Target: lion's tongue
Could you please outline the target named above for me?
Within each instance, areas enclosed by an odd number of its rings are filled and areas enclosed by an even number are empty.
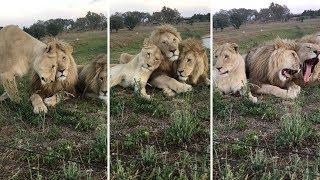
[[[306,64],[306,69],[304,75],[304,77],[303,78],[305,83],[309,82],[309,81],[311,77],[311,75],[312,65],[308,64]]]

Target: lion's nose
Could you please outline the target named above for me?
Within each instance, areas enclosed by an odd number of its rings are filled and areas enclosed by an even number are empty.
[[[183,70],[178,70],[178,73],[181,74],[183,73]]]
[[[102,93],[106,95],[107,93],[107,91],[101,91]]]
[[[57,70],[62,73],[65,71],[65,70],[66,69],[61,69],[63,70]]]
[[[172,49],[174,50],[170,50],[171,53],[175,53],[176,49]]]

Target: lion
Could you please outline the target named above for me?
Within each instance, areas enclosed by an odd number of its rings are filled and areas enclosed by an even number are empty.
[[[314,35],[308,35],[296,41],[298,42],[296,50],[302,64],[302,71],[300,72],[298,77],[294,79],[295,83],[296,83],[301,86],[312,85],[316,84],[320,79],[320,64],[318,64],[320,58],[319,53],[320,55],[320,41],[317,41],[316,36]]]
[[[58,49],[54,48],[54,44],[46,44],[34,38],[25,32],[21,30],[18,26],[13,25],[9,25],[0,30],[0,81],[3,86],[5,91],[0,97],[0,101],[10,98],[13,102],[19,103],[21,99],[18,94],[18,90],[16,82],[16,76],[22,77],[30,71],[30,69],[34,71],[40,78],[41,85],[52,83],[55,79],[57,67],[57,58],[61,55],[65,55],[65,53]]]
[[[75,61],[72,56],[73,48],[70,44],[60,41],[56,39],[52,39],[47,43],[52,45],[53,48],[58,49],[65,53],[57,55],[57,65],[56,78],[54,82],[46,84],[41,84],[41,78],[37,74],[33,74],[31,86],[33,91],[30,99],[34,109],[33,110],[36,114],[44,112],[46,114],[48,110],[47,107],[54,107],[58,103],[59,103],[61,99],[65,99],[70,96],[74,96],[75,92],[75,86],[78,80],[77,66]]]
[[[149,38],[146,38],[143,43],[143,46],[140,52],[134,59],[129,62],[125,64],[119,64],[114,66],[110,68],[110,88],[116,85],[120,85],[124,87],[134,87],[134,91],[140,91],[140,96],[146,99],[151,99],[151,96],[146,93],[146,85],[149,78],[151,74],[154,70],[158,68],[163,59],[162,53],[161,53],[159,48],[151,42]]]
[[[288,99],[293,99],[297,97],[300,92],[301,88],[293,82],[293,78],[300,72],[300,59],[295,51],[296,45],[295,41],[277,38],[274,41],[250,50],[246,57],[246,68],[247,76],[252,83],[256,85],[253,89],[259,94],[271,94],[281,98]]]
[[[107,55],[102,53],[91,59],[90,63],[84,66],[78,66],[79,78],[79,80],[77,86],[77,90],[83,95],[87,97],[96,98],[98,98],[107,103],[107,91],[108,93],[107,87],[108,83],[107,80],[108,76],[107,71]]]
[[[224,94],[234,94],[247,95],[250,101],[257,103],[257,97],[252,96],[251,91],[247,88],[247,79],[245,71],[245,61],[243,57],[239,53],[239,49],[237,43],[225,43],[215,49],[213,53],[214,57],[215,64],[213,67],[213,79],[215,86],[218,90]]]
[[[176,73],[174,70],[174,66],[179,56],[179,43],[181,42],[181,38],[180,34],[177,29],[169,25],[161,25],[151,32],[150,39],[160,50],[164,57],[159,67],[151,74],[150,81],[152,85],[163,90],[164,94],[168,96],[173,96],[177,93],[187,92],[192,90],[192,86],[183,82],[180,82],[173,77],[176,77]],[[120,63],[125,63],[131,61],[133,56],[129,54],[122,54],[120,59]]]
[[[194,85],[200,83],[200,82],[204,82],[208,85],[210,84],[210,80],[208,78],[209,67],[207,54],[205,49],[200,41],[193,38],[187,38],[189,39],[184,40],[180,43],[179,48],[180,53],[176,69],[174,66],[174,69],[176,72],[179,80],[188,84],[190,84]]]

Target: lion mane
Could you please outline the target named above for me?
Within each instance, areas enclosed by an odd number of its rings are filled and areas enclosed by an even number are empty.
[[[77,90],[83,95],[87,93],[91,93],[92,92],[99,96],[99,92],[102,88],[103,90],[107,90],[107,83],[98,83],[98,75],[104,71],[107,72],[107,55],[102,53],[103,54],[98,54],[96,57],[92,58],[89,64],[85,66],[80,66],[78,67],[79,77],[79,82],[77,86]]]
[[[65,91],[72,94],[75,94],[75,86],[77,82],[78,79],[77,66],[72,56],[72,50],[73,52],[72,46],[65,42],[56,39],[52,39],[46,44],[53,46],[58,49],[62,51],[66,54],[68,58],[66,59],[70,61],[70,63],[68,69],[68,75],[66,79],[62,81],[56,79],[54,82],[43,85],[41,82],[40,78],[37,74],[33,74],[32,79],[32,86],[33,92],[38,94],[44,97],[48,97],[52,96],[61,91]]]
[[[206,82],[208,76],[209,68],[208,59],[205,48],[204,48],[202,44],[199,40],[193,38],[189,38],[187,39],[182,41],[179,45],[180,54],[179,56],[178,65],[173,67],[175,72],[176,72],[180,70],[185,70],[186,67],[185,63],[183,67],[182,60],[184,59],[180,59],[184,57],[189,53],[193,53],[196,57],[194,67],[191,68],[191,73],[188,75],[189,77],[187,81],[188,84],[196,84],[200,82]]]
[[[273,41],[259,47],[250,50],[245,59],[246,63],[246,73],[248,78],[255,84],[259,85],[263,83],[266,84],[270,84],[275,85],[281,87],[286,87],[288,81],[282,82],[277,75],[277,71],[279,67],[283,60],[283,55],[287,50],[295,51],[297,45],[294,41],[290,40],[277,38]],[[296,57],[296,53],[294,52],[294,53]]]

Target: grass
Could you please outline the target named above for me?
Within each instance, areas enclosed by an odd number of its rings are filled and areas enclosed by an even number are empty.
[[[6,179],[37,179],[41,178],[50,179],[73,179],[86,178],[97,179],[106,178],[106,168],[107,164],[106,157],[106,128],[103,128],[107,117],[106,108],[105,104],[99,101],[88,99],[75,98],[61,103],[55,108],[50,108],[48,113],[39,115],[33,114],[33,109],[29,99],[30,93],[30,76],[28,75],[19,80],[19,93],[23,100],[21,104],[16,104],[10,101],[0,102],[0,116],[1,132],[0,141],[11,146],[29,149],[38,152],[39,154],[0,147],[1,151],[0,169],[1,169],[1,178]],[[97,32],[69,33],[62,34],[57,37],[63,39],[74,46],[73,56],[78,64],[84,64],[88,62],[90,58],[102,52],[106,52],[107,44],[106,31],[95,31]],[[0,86],[0,94],[4,91]]]
[[[111,117],[111,178],[116,179],[209,179],[209,135],[210,113],[210,88],[204,85],[194,86],[193,92],[181,94],[171,98],[165,97],[163,93],[158,89],[151,87],[147,88],[148,93],[152,94],[153,98],[149,101],[145,100],[128,88],[115,87],[111,89],[110,107]],[[155,26],[139,26],[134,31],[120,30],[116,33],[111,33],[110,41],[111,51],[111,63],[117,63],[121,53],[125,52],[135,54],[139,52],[144,38],[148,37]],[[209,23],[196,23],[192,26],[183,24],[177,25],[178,30],[181,34],[183,38],[192,37],[201,37],[209,34],[210,28]]]
[[[213,164],[213,176],[217,179],[317,179],[319,171],[318,153],[319,137],[319,130],[318,121],[319,113],[318,109],[320,96],[319,95],[320,90],[319,85],[302,89],[301,95],[295,100],[284,100],[270,96],[258,96],[259,104],[253,104],[245,98],[222,96],[218,92],[214,92],[213,97],[213,116],[214,138],[223,139],[235,142],[235,144],[215,143],[213,150],[216,159]],[[271,23],[265,24],[249,24],[241,27],[239,31],[230,28],[220,32],[214,31],[214,42],[218,44],[226,42],[235,42],[239,44],[241,52],[245,53],[252,47],[264,42],[269,41],[277,37],[293,39],[301,37],[304,35],[317,31],[318,27],[319,19],[314,20],[308,20],[302,23],[298,22]],[[309,156],[303,154],[309,152]],[[301,152],[297,155],[296,151]]]

